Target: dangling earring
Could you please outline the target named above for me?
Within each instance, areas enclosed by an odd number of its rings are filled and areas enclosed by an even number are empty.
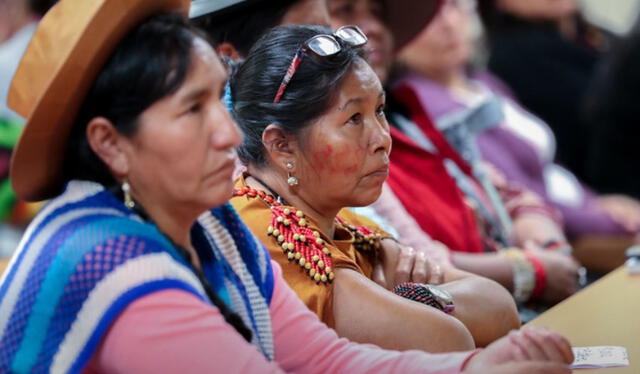
[[[288,171],[287,174],[287,184],[288,182],[289,186],[294,187],[298,185],[299,184],[299,180],[295,177],[292,175],[290,171]],[[294,166],[292,162],[287,162],[286,164],[286,168],[290,170],[293,169]]]
[[[131,188],[128,182],[129,181],[125,179],[121,187],[123,192],[124,198],[124,203],[127,208],[132,209],[135,207],[135,203],[130,194],[130,190]]]
[[[299,184],[299,180],[295,177],[290,174],[292,173],[288,173],[288,177],[287,182],[291,187],[294,187],[298,185]]]

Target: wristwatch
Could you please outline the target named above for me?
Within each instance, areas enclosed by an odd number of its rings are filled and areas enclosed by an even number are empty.
[[[437,308],[448,314],[452,313],[455,309],[455,307],[452,295],[447,291],[437,286],[427,284],[423,284],[427,291],[432,295],[436,305],[433,305]]]

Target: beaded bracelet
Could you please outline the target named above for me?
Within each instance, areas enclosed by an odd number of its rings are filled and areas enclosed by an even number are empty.
[[[435,308],[447,314],[451,314],[455,309],[452,304],[445,306],[441,305],[428,287],[427,285],[409,282],[405,282],[394,287],[393,292],[398,295],[407,299],[421,303]]]
[[[523,251],[518,249],[507,249],[500,252],[511,264],[513,275],[513,294],[514,298],[519,304],[529,300],[534,292],[537,280],[535,268],[532,262],[528,259]]]

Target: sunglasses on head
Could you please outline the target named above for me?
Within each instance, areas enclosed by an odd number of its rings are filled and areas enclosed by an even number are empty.
[[[298,68],[305,54],[310,51],[317,56],[322,57],[326,57],[334,55],[340,52],[342,48],[336,37],[352,47],[360,47],[367,43],[368,40],[365,34],[356,26],[351,26],[344,26],[335,31],[333,35],[325,34],[320,34],[313,37],[304,42],[295,55],[285,74],[274,99],[274,103],[279,103],[288,85]]]

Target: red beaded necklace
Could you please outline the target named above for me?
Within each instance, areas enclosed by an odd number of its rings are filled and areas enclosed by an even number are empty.
[[[245,187],[234,189],[233,197],[246,196],[250,198],[259,198],[269,206],[272,212],[271,222],[266,232],[279,244],[289,261],[294,261],[307,272],[310,277],[318,283],[322,282],[326,284],[331,282],[335,277],[332,267],[331,252],[325,245],[326,243],[319,231],[310,229],[304,213],[292,207],[285,207],[272,196],[261,190]],[[354,246],[361,251],[375,250],[379,248],[381,235],[363,226],[356,227],[347,223],[340,218],[336,216],[336,224],[350,231],[354,237]]]
[[[267,230],[268,235],[278,242],[289,261],[296,261],[308,274],[311,278],[317,282],[329,283],[334,279],[335,275],[332,269],[331,253],[325,244],[318,231],[310,229],[303,211],[285,207],[270,195],[261,190],[246,187],[234,190],[233,197],[247,196],[251,198],[259,198],[270,206],[272,213],[271,223]]]

